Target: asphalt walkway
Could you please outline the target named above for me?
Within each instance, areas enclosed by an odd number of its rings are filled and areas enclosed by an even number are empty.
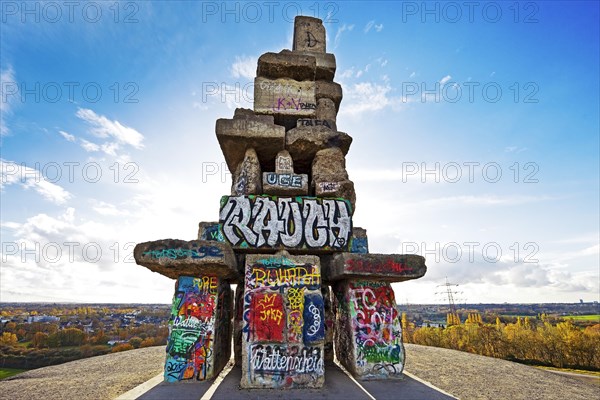
[[[165,399],[188,400],[210,399],[219,400],[230,400],[245,399],[268,400],[283,399],[287,400],[300,399],[316,400],[321,399],[341,399],[345,400],[400,399],[448,400],[453,398],[412,377],[405,375],[403,379],[394,380],[358,382],[352,379],[337,365],[330,364],[325,367],[325,387],[318,389],[287,389],[283,390],[261,389],[243,390],[239,388],[242,372],[240,367],[234,367],[220,382],[213,385],[213,381],[200,382],[166,383],[160,383],[136,399],[141,400],[161,400]],[[209,391],[212,385],[211,394]]]

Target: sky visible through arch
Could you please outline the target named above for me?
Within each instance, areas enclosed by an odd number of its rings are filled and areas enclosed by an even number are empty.
[[[367,228],[371,253],[420,253],[427,258],[428,273],[423,279],[394,285],[398,303],[433,303],[445,300],[437,293],[446,279],[461,286],[459,300],[472,303],[501,302],[571,302],[599,300],[599,7],[597,2],[358,2],[204,2],[182,1],[36,2],[2,1],[0,43],[2,164],[0,301],[142,302],[169,303],[174,282],[135,264],[131,256],[134,243],[165,238],[195,239],[198,222],[218,220],[219,197],[229,193],[231,180],[214,133],[216,118],[231,118],[236,107],[251,108],[257,56],[291,47],[294,15],[301,14],[323,18],[327,32],[327,50],[337,58],[336,81],[343,85],[344,97],[336,124],[355,139],[347,156],[347,169],[358,193],[353,225]]]

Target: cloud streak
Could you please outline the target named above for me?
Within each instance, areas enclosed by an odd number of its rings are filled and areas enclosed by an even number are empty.
[[[230,66],[231,73],[234,78],[244,78],[249,80],[253,80],[256,74],[257,64],[257,57],[245,56],[236,56],[235,62]]]
[[[18,164],[12,161],[0,159],[0,172],[1,176],[0,185],[0,190],[4,191],[6,187],[15,184],[19,185],[26,189],[32,189],[44,198],[52,203],[60,205],[66,203],[72,196],[70,193],[60,186],[46,180],[41,172],[33,168],[28,167],[23,164]]]
[[[79,108],[76,114],[77,117],[84,121],[90,126],[89,132],[100,139],[110,139],[99,147],[109,155],[115,155],[117,150],[123,145],[127,145],[137,149],[144,148],[143,144],[144,136],[133,128],[123,125],[117,120],[112,121],[105,116],[96,114],[93,110],[87,109]],[[88,144],[87,151],[91,148]]]
[[[15,74],[12,66],[8,66],[8,68],[0,71],[0,137],[5,136],[9,134],[9,129],[6,123],[6,116],[12,114],[12,107],[14,96],[18,94],[18,87],[15,81]],[[17,89],[14,93],[7,90],[9,87]]]

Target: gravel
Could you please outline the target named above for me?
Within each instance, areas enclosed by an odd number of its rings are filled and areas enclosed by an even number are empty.
[[[165,355],[165,346],[157,346],[82,359],[62,364],[28,371],[0,381],[0,399],[13,400],[43,400],[47,399],[74,400],[89,400],[112,399],[146,381],[162,372]]]
[[[406,371],[461,399],[504,399],[587,400],[599,398],[599,386],[596,384],[511,362],[452,350],[406,344]],[[113,399],[162,372],[165,353],[164,345],[95,357],[29,371],[0,381],[0,399],[20,400],[43,399],[82,400]]]
[[[406,344],[406,361],[405,370],[443,390],[463,400],[472,399],[503,399],[588,400],[600,398],[599,386],[592,383],[588,383],[573,377],[564,376],[520,364],[502,360],[448,349]]]

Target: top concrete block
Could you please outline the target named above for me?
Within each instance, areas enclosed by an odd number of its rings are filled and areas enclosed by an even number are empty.
[[[309,51],[322,53],[326,53],[326,32],[322,20],[313,17],[303,16],[296,16],[294,24],[293,50],[304,51]]]

